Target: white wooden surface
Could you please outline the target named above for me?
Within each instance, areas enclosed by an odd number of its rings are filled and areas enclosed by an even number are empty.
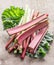
[[[5,30],[4,32],[3,29],[1,18],[1,14],[3,10],[7,7],[11,6],[12,5],[16,6],[25,7],[26,3],[27,4],[29,5],[31,9],[35,9],[36,11],[40,11],[40,13],[48,13],[49,15],[49,27],[50,33],[51,31],[54,35],[54,0],[1,0],[0,3],[0,65],[52,65],[50,64],[54,65],[54,45],[53,43],[49,52],[45,57],[45,58],[41,60],[37,59],[34,59],[27,57],[26,56],[23,62],[18,56],[16,58],[15,55],[11,54],[8,53],[5,49],[5,44],[8,38],[8,35]]]

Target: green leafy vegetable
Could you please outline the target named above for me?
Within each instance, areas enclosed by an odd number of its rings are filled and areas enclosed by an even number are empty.
[[[38,50],[38,56],[41,58],[45,56],[46,54],[46,52],[43,47],[40,46]]]
[[[53,35],[51,35],[48,31],[47,34],[46,34],[41,42],[41,43],[38,48],[36,52],[36,53],[33,54],[33,55],[27,52],[26,53],[27,56],[35,58],[43,58],[49,50],[50,48],[50,44],[53,40]]]
[[[2,14],[2,18],[4,29],[7,29],[15,26],[18,25],[21,19],[21,18],[24,14],[24,10],[23,9],[18,7],[10,6],[10,8],[5,9]]]
[[[34,58],[38,58],[38,54],[36,52],[33,56]]]
[[[47,41],[43,41],[45,42],[40,45],[46,50],[49,50],[50,49],[50,45]]]

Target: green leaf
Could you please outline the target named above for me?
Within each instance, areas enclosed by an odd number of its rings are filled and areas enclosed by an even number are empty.
[[[26,52],[26,55],[29,56],[29,52]]]
[[[38,54],[36,52],[33,56],[34,58],[38,58]]]
[[[46,36],[47,34],[48,36],[53,38],[53,34],[48,32],[47,32]]]
[[[45,48],[45,50],[49,50],[50,49],[50,45],[46,40],[44,43],[43,42],[41,46]]]
[[[33,58],[33,54],[29,53],[29,57]]]
[[[43,47],[40,46],[38,50],[38,54],[39,58],[43,58],[46,54],[46,52]]]
[[[13,27],[14,24],[13,24],[12,20],[7,20],[3,21],[4,30],[5,29],[7,29]]]
[[[21,19],[24,14],[24,10],[23,9],[18,7],[10,6],[10,8],[7,8],[3,11],[2,16],[2,20],[4,28],[4,29],[8,29],[9,28],[14,27],[19,24],[19,23]],[[11,22],[12,22],[12,23],[11,24]]]

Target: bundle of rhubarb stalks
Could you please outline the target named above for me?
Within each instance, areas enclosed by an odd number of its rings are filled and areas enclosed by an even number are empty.
[[[14,52],[14,54],[18,54],[22,60],[23,59],[25,58],[25,54],[26,55],[33,58],[40,58],[41,56],[41,58],[45,56],[47,52],[48,49],[49,51],[50,46],[51,41],[52,43],[52,35],[49,34],[51,33],[48,33],[49,24],[48,19],[48,14],[43,14],[39,15],[39,12],[36,12],[35,14],[34,12],[30,20],[27,22],[23,24],[22,23],[12,28],[10,28],[6,30],[7,32],[10,36],[9,40],[7,42],[5,47],[7,51],[8,50],[9,53]],[[22,22],[23,18],[23,16],[21,20]],[[24,16],[25,18],[25,15]]]

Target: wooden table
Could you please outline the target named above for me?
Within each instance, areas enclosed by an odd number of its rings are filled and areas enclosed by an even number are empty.
[[[0,65],[54,65],[54,45],[53,43],[49,52],[45,57],[45,58],[41,60],[37,59],[33,59],[26,56],[24,60],[23,61],[17,56],[16,58],[15,55],[11,54],[8,53],[5,49],[5,44],[8,39],[8,35],[5,30],[4,32],[3,30],[2,21],[1,20],[1,16],[0,19]],[[21,7],[25,7],[26,3],[27,4],[29,5],[31,9],[35,9],[36,11],[40,11],[40,13],[48,13],[49,15],[49,31],[53,33],[54,35],[54,0],[1,0],[0,3],[0,16],[2,12],[5,8],[10,6],[11,5],[20,6]]]

